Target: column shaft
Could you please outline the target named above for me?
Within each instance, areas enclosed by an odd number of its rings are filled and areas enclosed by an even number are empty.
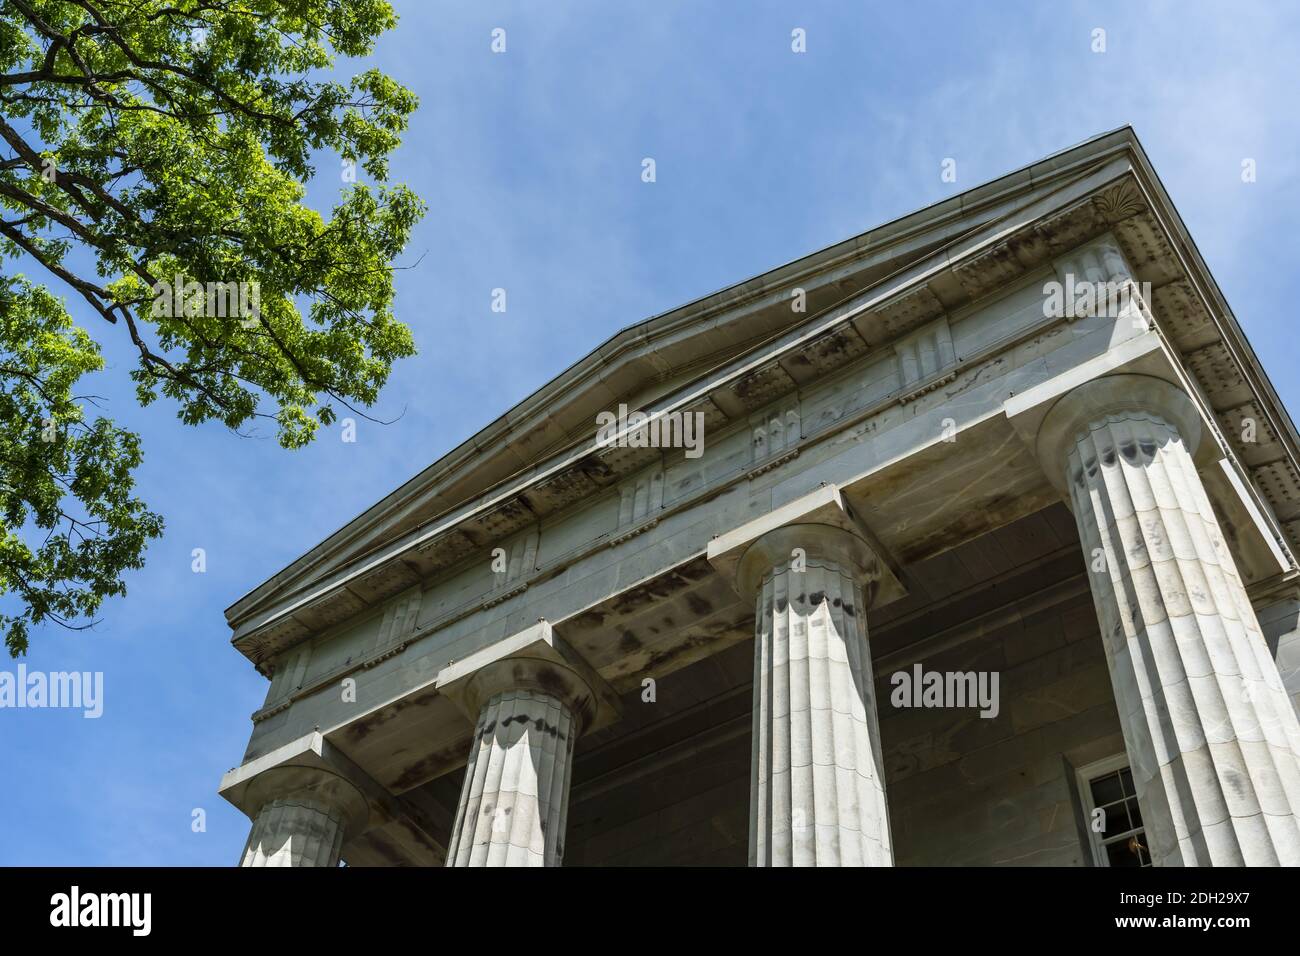
[[[1186,443],[1174,416],[1120,408],[1094,418],[1066,444],[1066,479],[1085,555],[1123,731],[1154,863],[1166,865],[1300,865],[1300,729]]]
[[[506,690],[491,696],[481,708],[447,858],[447,866],[557,866],[561,864],[567,813],[567,800],[577,726],[573,712],[559,698],[535,689]]]
[[[793,570],[790,561],[777,565],[762,578],[757,597],[750,833],[750,865],[893,865],[870,657],[865,626],[866,603],[852,573],[833,561],[808,556],[805,570]]]

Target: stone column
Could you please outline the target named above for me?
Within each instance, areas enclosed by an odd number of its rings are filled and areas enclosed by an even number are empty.
[[[585,680],[574,671],[553,662],[527,658],[510,658],[490,664],[474,674],[464,694],[471,708],[479,713],[447,857],[447,866],[559,866],[562,862],[574,744],[594,712],[593,692]]]
[[[253,797],[260,805],[239,865],[246,867],[337,867],[345,838],[354,833],[357,825],[365,816],[366,801],[357,789],[341,778],[315,768],[281,767],[266,771],[253,782],[259,796]]]
[[[748,547],[740,561],[736,582],[742,594],[756,594],[753,734],[749,858],[755,866],[891,866],[892,855],[871,663],[865,617],[877,585],[875,556],[863,540],[845,529],[817,524],[795,524],[769,531]]]
[[[258,813],[245,849],[241,865],[247,867],[323,867],[338,866],[344,831],[343,818],[338,809],[304,795],[278,798],[265,805]]]
[[[1124,374],[1095,379],[1062,396],[1049,411],[1038,433],[1038,451],[1050,476],[1068,493],[1084,550],[1121,723],[1152,856],[1157,865],[1300,865],[1300,728],[1193,461],[1201,438],[1201,419],[1189,396],[1158,378]]]

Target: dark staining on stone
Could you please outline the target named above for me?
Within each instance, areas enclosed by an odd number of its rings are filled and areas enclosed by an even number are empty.
[[[661,589],[657,589],[654,582],[630,590],[617,596],[610,607],[610,613],[616,616],[634,613],[641,608],[654,602],[658,595],[666,596]]]
[[[826,599],[825,592],[821,591],[813,592],[810,599],[813,607],[819,607]]]
[[[788,605],[788,600],[784,597],[778,597],[775,602],[776,606],[776,613],[784,613]],[[771,610],[769,608],[764,610]]]
[[[512,723],[531,724],[534,730],[539,733],[562,740],[566,739],[564,735],[560,734],[558,727],[547,723],[543,717],[531,718],[525,715],[517,715],[504,721],[502,725],[504,727]]]
[[[788,366],[805,367],[810,369],[814,368],[813,363],[806,356],[801,353],[797,353],[782,361]]]
[[[598,483],[606,481],[616,477],[612,468],[605,462],[598,458],[585,458],[578,464],[586,474]]]
[[[1139,446],[1144,455],[1149,459],[1154,459],[1157,446],[1153,439],[1144,439],[1139,440]]]
[[[714,644],[720,635],[730,630],[732,626],[726,622],[712,622],[704,633],[688,633],[686,641],[670,649],[660,650],[650,655],[644,666],[644,671],[664,673],[672,669],[672,665],[675,660],[689,657],[698,648]]]
[[[705,616],[712,613],[714,609],[712,605],[706,600],[697,594],[689,594],[686,598],[687,605],[694,614],[701,616]]]
[[[393,866],[402,866],[408,862],[406,854],[381,832],[376,829],[368,833],[365,838],[371,849],[387,864]]]
[[[549,668],[543,668],[538,671],[536,676],[539,684],[544,691],[562,700],[567,700],[570,687],[564,678]]]
[[[666,602],[707,576],[710,570],[706,562],[694,562],[669,572],[652,581],[626,592],[614,599],[608,610],[614,615],[624,615],[637,612],[649,605]]]
[[[362,720],[348,726],[345,732],[350,742],[359,743],[382,725],[393,719],[410,707],[425,707],[430,705],[440,696],[435,690],[420,695],[399,700]]]
[[[676,573],[683,579],[695,583],[708,579],[713,575],[713,567],[708,563],[707,558],[701,557],[681,567]]]
[[[394,793],[401,793],[425,782],[459,761],[463,763],[467,748],[459,741],[455,746],[442,751],[430,754],[408,767],[389,787]]]
[[[974,537],[1005,523],[1004,518],[1017,516],[1023,507],[1021,498],[1014,494],[1001,494],[982,501],[972,501],[966,509],[947,521],[922,535],[902,551],[899,556],[904,562],[921,560],[939,553],[969,538]]]
[[[1135,442],[1127,441],[1120,445],[1120,453],[1127,462],[1131,463],[1135,463],[1137,459],[1137,447]]]
[[[761,368],[739,380],[733,385],[733,390],[741,400],[756,397],[764,397],[765,376]]]
[[[624,630],[620,638],[618,646],[619,650],[623,653],[631,653],[641,648],[642,643],[630,630]],[[652,632],[655,629],[651,628]]]
[[[574,620],[575,627],[581,629],[596,629],[603,625],[606,619],[607,615],[599,610],[593,609],[584,612],[578,615]]]
[[[1104,465],[1109,466],[1113,465],[1116,461],[1115,450],[1113,447],[1107,447],[1101,454],[1102,461]]]
[[[1236,796],[1240,798],[1244,796],[1249,792],[1246,781],[1240,773],[1230,767],[1225,767],[1222,769],[1223,781],[1228,789]]]
[[[350,742],[358,743],[366,739],[375,728],[376,720],[372,719],[365,719],[351,724],[346,728],[345,733]]]

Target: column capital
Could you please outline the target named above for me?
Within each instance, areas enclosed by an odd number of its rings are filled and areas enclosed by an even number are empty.
[[[830,562],[847,570],[863,589],[863,595],[868,607],[872,605],[888,570],[872,548],[863,538],[845,529],[830,525],[813,523],[795,523],[767,531],[746,546],[736,567],[735,587],[744,597],[751,598],[758,592],[765,576],[775,568],[790,562],[795,549],[802,550],[809,566],[818,566],[823,562]]]
[[[477,715],[492,697],[508,691],[532,691],[555,698],[574,714],[578,736],[593,724],[597,708],[596,692],[586,678],[570,667],[552,660],[530,656],[513,656],[487,664],[472,674],[466,682],[462,691],[464,706],[468,712]]]
[[[1058,490],[1065,491],[1067,487],[1066,476],[1070,454],[1092,427],[1101,422],[1140,419],[1163,422],[1173,427],[1194,459],[1203,445],[1206,432],[1197,406],[1183,389],[1163,379],[1141,374],[1121,373],[1092,379],[1069,390],[1054,400],[1038,425],[1032,446],[1049,479]]]
[[[364,830],[370,815],[367,798],[355,784],[320,764],[282,763],[263,770],[247,781],[240,794],[245,809],[252,808],[253,824],[241,858],[241,867],[337,867],[345,843]]]
[[[556,636],[550,624],[541,619],[536,625],[449,666],[438,678],[439,691],[453,699],[476,724],[447,856],[447,866],[559,865],[562,859],[575,740],[584,732],[617,716],[617,699],[596,672],[571,648]]]
[[[756,594],[765,574],[773,567],[791,561],[795,548],[800,548],[811,563],[820,559],[834,562],[852,573],[861,585],[869,607],[901,598],[906,592],[877,542],[850,511],[836,485],[826,484],[816,490],[711,540],[707,552],[709,562],[717,571],[731,580],[737,592],[748,600]]]
[[[573,712],[581,734],[612,723],[620,717],[618,696],[581,655],[560,638],[551,624],[543,619],[525,630],[493,644],[461,660],[450,662],[436,678],[438,691],[456,703],[470,721],[477,721],[483,706],[493,695],[510,690],[531,690],[555,697]]]
[[[352,783],[340,775],[320,767],[299,765],[281,765],[264,771],[250,782],[245,792],[245,798],[249,806],[263,807],[275,800],[287,800],[300,799],[325,805],[336,811],[344,822],[344,841],[362,832],[369,818],[369,806],[365,795]]]
[[[360,772],[316,731],[253,760],[225,774],[217,792],[251,819],[255,819],[263,807],[275,799],[304,795],[335,808],[346,820],[346,836],[350,838],[364,831],[374,818],[383,816],[386,811],[386,793],[370,780],[361,778]]]

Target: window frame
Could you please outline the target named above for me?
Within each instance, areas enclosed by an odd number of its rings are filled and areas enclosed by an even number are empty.
[[[1084,812],[1084,824],[1093,858],[1094,866],[1111,868],[1106,848],[1109,844],[1103,842],[1102,835],[1094,830],[1092,824],[1092,812],[1097,809],[1092,792],[1092,782],[1098,779],[1125,769],[1131,770],[1131,762],[1127,753],[1121,752],[1075,769],[1076,785]],[[1143,826],[1115,835],[1113,843],[1140,832],[1145,836],[1145,814],[1143,814]],[[1148,843],[1147,855],[1150,855]],[[1136,800],[1136,786],[1134,792]]]

